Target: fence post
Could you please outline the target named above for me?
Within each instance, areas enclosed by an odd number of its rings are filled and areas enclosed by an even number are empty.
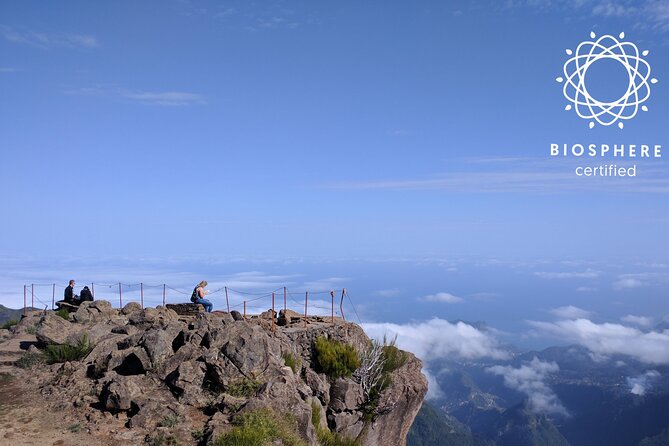
[[[275,294],[273,291],[271,296],[272,298],[272,330],[274,333],[275,329],[275,306]]]
[[[122,285],[119,281],[118,285],[119,287],[119,298],[120,308],[123,308],[122,301]]]
[[[245,321],[246,319],[246,301],[244,301],[243,304],[243,317]]]
[[[95,292],[94,283],[91,283],[91,293],[94,300],[95,298]]]
[[[52,310],[56,309],[55,308],[55,282],[52,286]]]
[[[31,284],[31,307],[34,308],[34,284]]]
[[[143,288],[143,284],[141,281],[140,286],[140,294],[141,306],[143,310],[144,308],[144,295]]]
[[[342,290],[342,294],[340,302],[340,310],[342,317],[342,318],[345,322],[345,317],[343,309],[343,301],[346,294],[346,290],[344,287]]]
[[[167,305],[166,304],[166,284],[164,284],[163,289],[163,306]]]
[[[27,287],[28,286],[24,285],[24,302],[23,315],[26,316],[26,305],[27,305],[26,301],[27,297]]]
[[[284,285],[283,289],[284,293],[284,316],[286,315],[287,305],[287,289]]]
[[[227,309],[228,313],[230,313],[230,308],[229,304],[228,291],[227,286],[225,286],[225,293]]]
[[[334,324],[334,290],[331,290],[331,300],[332,318],[332,324]]]
[[[308,291],[305,291],[305,300],[304,319],[304,325],[306,328],[307,324],[307,320],[308,296]]]

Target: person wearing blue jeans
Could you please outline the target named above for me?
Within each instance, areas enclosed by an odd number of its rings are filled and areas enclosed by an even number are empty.
[[[204,306],[206,312],[211,312],[213,308],[213,304],[208,300],[203,298],[210,292],[204,288],[208,285],[208,281],[201,281],[194,289],[190,300],[194,303],[200,304]]]

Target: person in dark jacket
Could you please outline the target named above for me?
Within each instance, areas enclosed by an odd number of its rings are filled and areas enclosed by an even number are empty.
[[[78,305],[79,303],[79,296],[75,294],[74,295],[74,290],[75,280],[70,280],[68,285],[65,289],[64,294],[64,302],[73,305]]]

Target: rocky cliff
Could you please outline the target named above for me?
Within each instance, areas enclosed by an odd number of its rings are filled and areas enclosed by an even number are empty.
[[[357,375],[335,377],[323,371],[315,352],[315,339],[322,338],[352,346],[360,356],[370,349],[371,342],[358,325],[339,320],[284,318],[282,327],[271,312],[244,320],[238,314],[214,313],[182,316],[164,307],[142,309],[134,302],[117,311],[105,300],[85,303],[66,319],[52,312],[37,314],[22,321],[15,331],[34,325],[39,348],[60,354],[56,345],[69,345],[84,350],[83,359],[51,364],[36,360],[28,379],[29,385],[40,388],[46,410],[70,410],[91,435],[109,438],[110,442],[169,444],[242,444],[225,442],[243,422],[261,413],[285,421],[294,434],[289,441],[280,436],[274,438],[274,444],[297,444],[316,445],[337,440],[340,444],[379,445],[404,445],[408,431],[420,407],[427,388],[420,361],[409,353],[402,353],[404,358],[371,403]],[[42,354],[31,346],[34,356]]]

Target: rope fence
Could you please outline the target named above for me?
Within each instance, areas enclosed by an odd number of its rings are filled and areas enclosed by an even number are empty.
[[[354,305],[346,289],[322,291],[289,291],[285,286],[270,291],[254,292],[239,290],[224,286],[206,294],[205,298],[210,300],[214,306],[228,312],[237,311],[245,317],[271,310],[276,314],[281,310],[291,310],[305,318],[312,316],[330,317],[333,323],[336,316],[345,320],[344,303],[346,299],[359,323],[361,322]],[[142,308],[162,305],[183,303],[186,299],[190,304],[190,297],[194,291],[187,291],[165,284],[147,284],[142,282],[134,284],[116,283],[92,283],[84,285],[89,287],[94,300],[107,300],[115,307],[121,308],[131,302],[139,303]],[[32,284],[23,286],[23,314],[26,315],[28,307],[35,308],[36,301],[45,311],[50,307],[55,310],[57,301],[57,290],[61,297],[66,286],[53,284]]]

